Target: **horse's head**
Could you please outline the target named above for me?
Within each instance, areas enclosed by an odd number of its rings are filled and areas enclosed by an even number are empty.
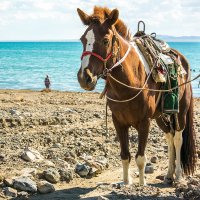
[[[80,85],[83,89],[88,90],[93,90],[95,87],[98,79],[100,75],[102,75],[106,62],[111,59],[113,48],[113,38],[114,34],[112,25],[117,21],[119,13],[117,9],[111,10],[110,14],[106,15],[105,19],[100,19],[94,16],[90,16],[85,13],[81,10],[77,9],[78,13],[83,24],[88,26],[86,30],[80,39],[82,43],[83,47],[83,53],[81,59],[81,66],[77,74]]]

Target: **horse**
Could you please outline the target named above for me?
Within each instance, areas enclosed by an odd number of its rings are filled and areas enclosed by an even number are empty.
[[[119,13],[118,9],[111,10],[107,8],[94,6],[93,14],[89,15],[77,7],[78,14],[83,24],[87,26],[86,30],[80,39],[83,46],[83,52],[81,58],[81,66],[77,74],[77,78],[80,85],[83,89],[90,91],[94,90],[99,78],[104,78],[106,81],[106,90],[107,103],[112,113],[112,119],[120,144],[122,165],[123,169],[123,184],[131,184],[131,180],[129,170],[129,165],[131,160],[131,156],[129,150],[129,128],[134,127],[138,133],[138,145],[137,152],[135,156],[135,160],[139,171],[139,185],[146,185],[144,174],[147,160],[145,153],[151,120],[154,119],[160,128],[165,134],[168,146],[168,170],[164,180],[168,183],[176,182],[180,182],[184,174],[193,174],[195,170],[196,161],[195,134],[193,126],[193,100],[191,83],[183,84],[179,89],[179,111],[177,118],[179,125],[179,129],[172,130],[170,123],[165,121],[162,116],[162,112],[157,103],[159,99],[159,92],[155,91],[160,89],[160,83],[156,83],[151,76],[149,78],[145,70],[145,63],[135,46],[129,44],[133,37],[127,26],[119,17]],[[186,73],[183,77],[178,77],[179,84],[183,83],[190,80],[190,67],[188,61],[180,52],[176,51],[180,58],[181,63]],[[147,89],[138,91],[138,90],[130,87],[144,88],[144,83]],[[108,77],[108,72],[112,75]],[[124,85],[130,86],[129,88]]]

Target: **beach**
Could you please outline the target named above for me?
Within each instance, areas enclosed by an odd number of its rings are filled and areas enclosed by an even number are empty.
[[[131,167],[131,174],[134,184],[130,187],[122,187],[115,183],[122,181],[122,167],[120,159],[120,152],[119,143],[112,123],[111,112],[108,110],[108,136],[106,132],[105,109],[105,99],[99,99],[99,93],[64,92],[56,91],[46,92],[26,90],[0,90],[0,199],[6,199],[2,191],[6,187],[13,187],[4,180],[12,180],[22,176],[27,176],[38,185],[42,181],[47,180],[45,173],[53,168],[60,177],[53,184],[55,192],[48,194],[39,194],[39,192],[25,193],[16,192],[16,196],[22,197],[35,200],[72,199],[85,199],[90,200],[99,198],[100,199],[160,199],[164,198],[175,199],[181,198],[196,199],[200,198],[200,185],[199,181],[200,177],[200,98],[194,98],[194,128],[196,133],[197,153],[198,158],[196,173],[192,176],[185,176],[181,184],[170,186],[163,183],[163,178],[167,171],[168,162],[167,155],[167,146],[164,134],[157,126],[154,120],[152,122],[146,152],[149,165],[151,170],[146,174],[147,187],[138,187],[138,170],[134,159],[137,147],[137,134],[135,130],[131,128],[129,137],[130,141],[130,151],[132,156]],[[37,156],[28,158],[23,156],[27,151],[31,152],[37,151]],[[81,171],[80,167],[85,165],[90,167],[87,175],[87,166],[85,172]]]

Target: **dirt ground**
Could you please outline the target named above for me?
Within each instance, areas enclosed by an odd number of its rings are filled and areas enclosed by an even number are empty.
[[[106,167],[100,173],[93,176],[83,178],[74,173],[73,180],[68,182],[64,181],[60,181],[54,185],[57,191],[47,194],[30,194],[26,199],[37,200],[43,200],[82,199],[91,200],[96,199],[100,196],[111,199],[200,199],[200,113],[200,98],[194,100],[194,127],[196,132],[198,161],[197,166],[197,170],[193,176],[185,176],[180,185],[168,185],[163,182],[163,177],[167,171],[167,146],[163,132],[159,129],[154,121],[152,121],[146,152],[149,164],[153,156],[157,157],[157,162],[152,164],[154,169],[153,173],[146,175],[147,187],[138,187],[138,171],[134,158],[137,146],[137,133],[132,127],[130,130],[130,151],[132,156],[131,167],[131,174],[133,181],[133,185],[124,187],[118,184],[122,179],[122,168],[119,154],[120,152],[119,145],[112,122],[110,110],[108,118],[108,131],[109,135],[106,135],[105,124],[105,100],[99,100],[99,93],[77,93],[52,91],[48,93],[44,92],[9,90],[0,90],[0,195],[0,199],[6,199],[2,191],[5,186],[3,182],[4,178],[12,178],[20,175],[23,169],[28,168],[34,168],[38,172],[31,178],[37,183],[41,178],[38,174],[49,168],[48,164],[35,162],[29,162],[25,161],[20,157],[25,147],[30,147],[40,152],[42,156],[53,164],[55,169],[61,169],[61,161],[66,161],[70,167],[75,169],[76,163],[83,163],[82,156],[91,156],[95,158],[100,156],[107,159]]]

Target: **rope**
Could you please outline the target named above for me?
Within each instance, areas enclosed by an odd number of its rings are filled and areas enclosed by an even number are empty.
[[[142,92],[146,85],[148,81],[153,70],[153,66],[149,74],[148,75],[148,76],[143,86],[139,92],[134,96],[131,98],[124,100],[119,100],[113,99],[109,97],[106,95],[106,98],[112,101],[120,103],[128,102],[134,99]],[[121,83],[120,80],[119,82]],[[116,78],[115,80],[117,80]],[[125,83],[124,85],[126,85]]]
[[[179,85],[170,89],[165,90],[161,90],[146,88],[142,87],[142,88],[126,85],[128,84],[123,83],[120,81],[116,79],[109,73],[108,76],[118,83],[126,87],[137,90],[144,90],[156,92],[170,92],[178,88],[191,82],[199,78],[200,78],[200,74],[198,75],[194,78]]]

